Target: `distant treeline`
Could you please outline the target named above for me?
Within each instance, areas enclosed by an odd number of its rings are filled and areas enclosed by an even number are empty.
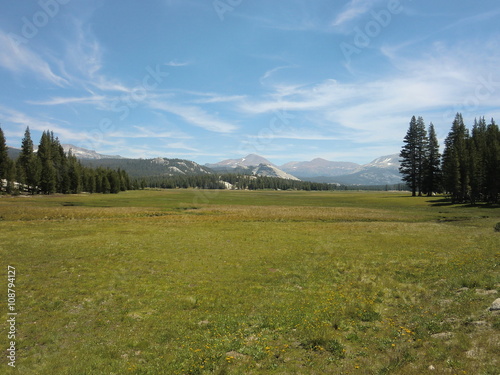
[[[24,192],[48,194],[57,193],[79,193],[83,191],[91,193],[115,193],[136,188],[126,172],[122,170],[114,170],[106,168],[96,168],[84,167],[70,152],[67,156],[58,139],[51,131],[43,132],[36,154],[28,126],[25,132],[19,157],[15,160],[9,158],[3,132],[0,128],[0,189],[9,193]]]
[[[338,185],[332,184],[292,180],[273,177],[255,176],[240,174],[205,174],[201,175],[186,176],[184,175],[167,177],[161,176],[151,177],[140,180],[139,186],[143,187],[172,189],[177,188],[229,189],[250,190],[270,189],[279,190],[301,190],[312,191],[337,190],[342,188]]]
[[[492,118],[488,125],[484,118],[476,119],[470,133],[465,125],[461,114],[457,113],[445,142],[445,147],[442,155],[440,154],[434,126],[430,124],[428,133],[426,130],[423,118],[413,116],[400,154],[402,159],[400,171],[403,175],[403,180],[408,184],[414,195],[431,194],[435,192],[442,192],[448,194],[451,198],[452,203],[460,203],[469,202],[473,204],[479,201],[498,204],[500,196],[500,129]]]
[[[104,159],[85,159],[81,161],[82,165],[95,168],[100,167],[107,167],[113,169],[120,169],[125,170],[132,179],[137,178],[141,179],[151,177],[164,175],[165,176],[181,172],[191,174],[189,175],[202,174],[209,174],[213,172],[208,168],[197,164],[191,161],[180,159],[166,159],[162,158],[148,159],[106,158]]]

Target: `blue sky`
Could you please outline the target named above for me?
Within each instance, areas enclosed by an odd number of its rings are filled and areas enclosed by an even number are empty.
[[[421,115],[427,123],[434,122],[441,142],[448,133],[455,113],[460,111],[470,127],[476,115],[500,120],[500,4],[497,0],[468,1],[462,0],[352,0],[348,1],[312,0],[42,0],[4,2],[0,14],[0,123],[10,146],[19,147],[26,126],[30,126],[36,144],[43,130],[51,129],[61,141],[105,153],[137,158],[166,157],[186,158],[203,164],[257,153],[277,164],[320,157],[330,160],[366,163],[377,157],[399,152],[411,115]]]

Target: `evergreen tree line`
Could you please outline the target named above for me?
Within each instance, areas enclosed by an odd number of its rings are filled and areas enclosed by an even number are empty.
[[[17,160],[13,160],[8,157],[6,142],[3,132],[0,127],[0,181],[1,179],[0,190],[4,190],[8,193],[14,193],[18,191],[47,194],[60,193],[79,193],[83,191],[91,193],[115,193],[135,188],[126,171],[120,170],[113,170],[105,168],[92,168],[82,166],[75,156],[70,153],[66,155],[62,146],[52,132],[48,131],[43,132],[37,152],[34,152],[34,144],[28,127],[25,132],[21,147],[21,152]]]
[[[400,154],[401,160],[400,172],[411,190],[413,196],[422,194],[445,193],[451,197],[452,203],[462,203],[469,202],[473,204],[477,202],[498,203],[500,196],[500,129],[493,119],[487,124],[485,118],[475,119],[471,132],[465,125],[461,114],[457,113],[453,122],[451,130],[445,140],[445,146],[442,156],[439,151],[439,146],[433,124],[431,122],[427,131],[422,117],[412,117]]]
[[[225,182],[231,184],[233,189],[246,190],[275,189],[273,190],[335,190],[340,188],[337,185],[324,183],[319,183],[304,181],[300,181],[271,177],[243,175],[244,174],[205,174],[201,175],[196,175],[188,176],[184,175],[164,177],[166,176],[155,176],[141,179],[137,181],[137,185],[141,188],[149,187],[150,188],[163,188],[167,189],[184,188],[223,189],[227,188]]]

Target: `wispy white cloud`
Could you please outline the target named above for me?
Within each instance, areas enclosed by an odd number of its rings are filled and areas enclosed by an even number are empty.
[[[500,14],[500,9],[496,9],[496,10],[475,14],[471,16],[460,19],[444,27],[441,31],[443,31],[454,28],[459,27],[465,27],[471,24],[483,22],[489,20],[489,19],[498,17]]]
[[[105,77],[101,75],[95,78],[83,83],[87,86],[90,85],[102,91],[108,92],[112,92],[131,93],[132,89],[123,84],[116,80]],[[88,91],[92,92],[92,89],[88,89]]]
[[[310,111],[317,110],[334,105],[338,105],[350,99],[357,92],[356,85],[352,84],[339,84],[336,80],[329,79],[315,85],[306,85],[300,86],[294,85],[278,84],[274,86],[274,92],[269,96],[269,100],[257,101],[245,101],[241,103],[240,108],[244,111],[256,114],[277,111],[284,109],[291,111]]]
[[[194,103],[198,104],[202,103],[206,104],[215,103],[224,103],[237,102],[242,100],[247,96],[243,95],[228,95],[215,92],[207,92],[190,90],[172,89],[166,90],[157,90],[153,96],[152,94],[152,99],[163,100],[172,100],[172,98],[176,97],[180,98],[181,96],[184,102]]]
[[[27,73],[31,75],[61,87],[68,85],[68,81],[54,72],[50,65],[39,55],[28,48],[28,47],[21,44],[17,44],[4,32],[0,29],[0,49],[2,52],[0,55],[0,66],[14,73],[22,75]]]
[[[246,96],[242,95],[221,95],[213,93],[209,93],[211,94],[206,94],[207,98],[193,100],[193,103],[203,103],[207,104],[212,103],[220,103],[239,102],[245,99]]]
[[[126,131],[122,130],[115,130],[109,134],[110,137],[119,138],[146,138],[159,139],[163,138],[174,139],[191,139],[192,137],[185,133],[178,131],[174,130],[170,131],[166,131],[162,129],[149,126],[138,126],[136,125],[131,127],[133,130]]]
[[[122,93],[130,93],[132,89],[116,78],[109,77],[102,73],[102,69],[105,64],[104,57],[106,50],[93,33],[89,22],[85,21],[85,17],[78,18],[72,16],[71,23],[71,28],[65,38],[62,49],[64,52],[64,58],[61,68],[67,81],[75,88],[83,88],[94,96],[97,96],[94,91]]]
[[[72,21],[73,31],[66,42],[66,55],[65,59],[73,70],[77,71],[82,77],[89,78],[94,78],[102,68],[103,64],[102,59],[103,53],[102,46],[94,36],[90,28],[89,24],[80,19],[74,17]]]
[[[276,73],[281,70],[291,68],[295,68],[298,66],[292,65],[286,65],[284,66],[279,66],[269,70],[264,73],[259,79],[259,81],[261,84],[265,84],[266,80],[267,80],[270,78]]]
[[[180,117],[186,122],[209,131],[220,133],[230,133],[238,129],[235,125],[219,119],[213,115],[198,107],[181,105],[173,103],[153,101],[148,105],[152,108],[168,112],[176,115]]]
[[[102,95],[92,95],[94,96],[80,97],[56,97],[45,100],[27,100],[26,103],[37,105],[50,106],[54,105],[75,104],[75,103],[80,104],[95,104],[106,100],[106,97]]]
[[[269,138],[270,139],[283,139],[306,140],[322,141],[341,140],[342,137],[335,135],[324,134],[320,133],[318,129],[303,128],[301,129],[287,129],[277,132],[271,132],[267,135],[249,135],[248,138],[251,139]]]
[[[372,0],[350,0],[341,13],[338,14],[332,22],[332,26],[336,27],[340,27],[366,13],[373,6],[375,2]]]
[[[59,137],[67,141],[73,141],[80,140],[86,136],[85,132],[81,131],[74,131],[63,125],[55,121],[47,120],[42,119],[40,116],[34,117],[26,114],[22,112],[1,106],[0,107],[0,118],[1,122],[6,122],[16,125],[20,134],[23,133],[27,126],[29,126],[31,130],[43,131],[50,130],[54,132]]]
[[[180,67],[192,65],[192,62],[188,61],[181,61],[173,60],[169,62],[164,64],[164,65],[172,67]]]

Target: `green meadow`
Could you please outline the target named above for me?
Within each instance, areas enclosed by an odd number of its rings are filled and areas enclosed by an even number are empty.
[[[442,197],[409,197],[407,193],[379,192],[328,192],[148,190],[124,192],[116,195],[68,195],[0,198],[0,257],[3,277],[1,345],[4,354],[9,346],[7,317],[7,266],[16,268],[16,368],[8,367],[6,355],[2,355],[0,373],[29,375],[84,374],[457,374],[497,375],[500,367],[500,314],[487,310],[500,295],[500,233],[493,229],[500,220],[500,207],[451,205]]]

